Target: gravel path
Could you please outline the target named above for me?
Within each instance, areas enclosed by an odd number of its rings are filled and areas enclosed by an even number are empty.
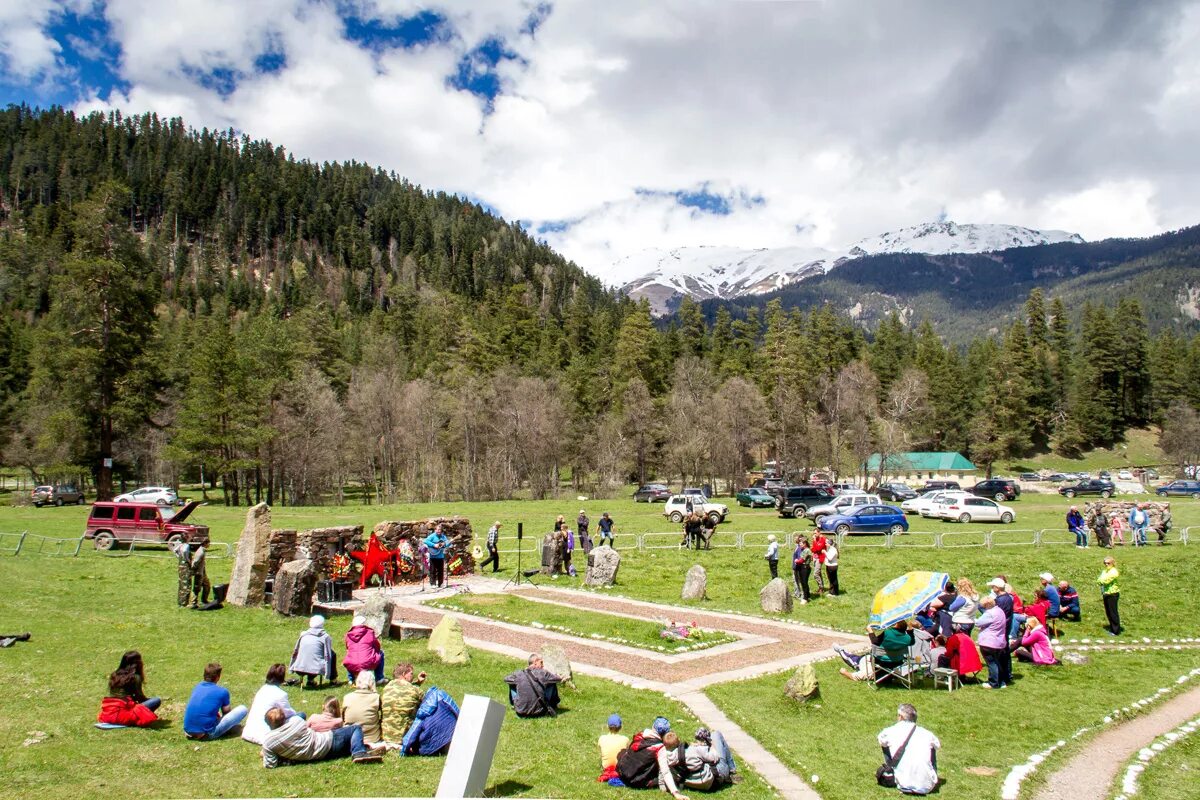
[[[1128,722],[1111,727],[1086,742],[1085,748],[1048,777],[1044,785],[1034,796],[1034,800],[1079,800],[1083,798],[1104,798],[1110,795],[1113,783],[1130,758],[1157,738],[1200,714],[1200,687],[1197,687]]]

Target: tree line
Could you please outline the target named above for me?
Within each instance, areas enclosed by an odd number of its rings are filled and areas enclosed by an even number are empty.
[[[747,469],[769,455],[790,465],[856,473],[869,454],[918,449],[959,450],[985,468],[1052,448],[1067,455],[1120,440],[1127,428],[1183,418],[1182,409],[1200,409],[1200,341],[1165,329],[1152,339],[1138,302],[1083,306],[1077,326],[1061,300],[1030,291],[1023,320],[964,345],[946,343],[927,320],[911,326],[893,314],[869,332],[829,307],[787,308],[778,300],[735,319],[723,308],[709,321],[689,299],[668,322],[652,320],[648,306],[617,296],[522,231],[462,199],[428,192],[362,164],[314,165],[230,132],[190,131],[179,122],[10,108],[0,116],[0,441],[5,465],[26,467],[37,480],[87,474],[103,497],[118,479],[170,484],[203,478],[224,487],[226,503],[342,502],[352,489],[380,501],[552,496],[564,485],[600,496],[629,481],[720,479],[739,486]]]

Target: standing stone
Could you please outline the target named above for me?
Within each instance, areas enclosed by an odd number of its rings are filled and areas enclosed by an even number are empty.
[[[612,547],[606,545],[594,548],[587,554],[587,566],[584,583],[587,586],[610,588],[614,585],[621,558],[620,554]]]
[[[813,700],[819,699],[820,695],[819,685],[813,664],[802,664],[788,681],[784,690],[785,695],[800,704]]]
[[[573,675],[569,660],[562,647],[555,645],[547,644],[542,647],[540,654],[542,656],[544,669],[560,677],[564,683],[574,688]]]
[[[553,576],[563,572],[562,550],[558,534],[551,532],[544,536],[542,544],[541,569],[542,574]]]
[[[264,589],[269,566],[271,527],[270,508],[263,502],[247,510],[246,522],[240,538],[230,579],[227,600],[231,604],[241,606],[255,606],[264,603]]]
[[[787,613],[792,611],[793,605],[793,599],[786,582],[781,578],[774,578],[766,584],[760,592],[760,602],[762,610],[767,613]]]
[[[466,664],[470,660],[460,624],[454,616],[447,614],[435,626],[429,638],[428,650],[438,655],[442,662],[448,664]]]
[[[273,604],[276,612],[289,616],[307,616],[311,613],[313,596],[317,579],[317,574],[314,562],[310,559],[298,559],[284,563],[276,574],[273,589]]]
[[[683,600],[701,600],[706,599],[707,577],[706,570],[702,565],[696,564],[691,567],[685,577],[681,595]]]
[[[367,598],[363,606],[354,613],[363,617],[366,624],[374,630],[377,637],[381,639],[390,637],[390,633],[394,609],[394,602],[380,590]]]

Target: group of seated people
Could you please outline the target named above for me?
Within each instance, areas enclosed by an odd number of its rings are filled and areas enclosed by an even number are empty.
[[[658,788],[679,800],[687,800],[681,790],[685,788],[706,791],[741,781],[733,756],[722,734],[705,728],[698,729],[691,743],[684,742],[671,728],[670,722],[664,717],[657,717],[650,727],[635,734],[631,739],[621,733],[623,719],[617,714],[612,714],[607,721],[608,732],[598,738],[602,772],[596,780],[630,788]]]
[[[989,593],[981,596],[967,577],[945,585],[943,592],[910,620],[901,620],[883,631],[869,626],[868,634],[876,651],[873,661],[834,647],[850,669],[842,668],[841,674],[855,680],[879,679],[871,667],[875,665],[896,671],[908,664],[931,672],[935,667],[954,670],[962,679],[971,679],[987,666],[987,680],[980,685],[995,690],[1012,684],[1012,658],[1038,666],[1058,665],[1050,641],[1061,619],[1081,620],[1078,592],[1066,580],[1055,584],[1053,574],[1041,573],[1032,603],[1024,603],[1003,574],[989,581]]]
[[[354,687],[340,702],[336,696],[326,696],[321,712],[309,718],[292,706],[285,687],[288,669],[282,662],[271,665],[249,708],[243,705],[233,706],[229,690],[220,684],[223,668],[216,661],[205,666],[202,681],[193,688],[185,709],[182,729],[189,740],[218,740],[241,726],[241,738],[261,747],[264,766],[271,768],[283,763],[320,760],[350,756],[357,764],[378,761],[389,748],[407,755],[437,755],[448,750],[460,709],[449,695],[435,687],[427,691],[420,688],[428,677],[423,671],[415,675],[412,663],[398,663],[389,682],[376,679],[383,669],[383,649],[374,633],[361,618],[355,618],[348,639],[347,657],[343,661]],[[139,651],[128,651],[109,678],[109,689],[97,718],[99,727],[145,727],[156,723],[160,699],[144,695],[145,667]],[[337,670],[322,616],[314,616],[293,651],[292,670],[312,681],[319,676],[334,682]],[[387,684],[380,694],[378,683]]]

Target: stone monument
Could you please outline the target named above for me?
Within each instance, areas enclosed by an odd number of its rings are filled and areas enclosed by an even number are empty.
[[[271,524],[270,508],[263,502],[248,509],[245,524],[240,538],[230,579],[227,600],[231,604],[241,606],[254,606],[263,604],[265,583],[269,567]]]
[[[696,564],[691,567],[685,577],[681,595],[683,600],[701,600],[706,599],[707,576],[705,568],[701,565]]]
[[[540,654],[542,656],[544,669],[560,677],[563,683],[569,685],[572,689],[576,688],[573,679],[572,669],[566,653],[561,646],[547,644],[542,647]]]
[[[802,664],[797,669],[784,688],[784,695],[800,704],[819,699],[820,695],[819,685],[813,664]]]
[[[621,556],[614,548],[606,545],[591,549],[587,556],[587,567],[584,582],[586,586],[610,588],[614,585],[620,564]]]
[[[363,605],[354,613],[363,617],[366,624],[374,630],[378,638],[382,639],[390,637],[394,607],[393,601],[382,591],[378,591],[367,598]]]
[[[273,604],[276,611],[281,614],[291,616],[307,616],[311,613],[313,596],[317,579],[317,574],[314,562],[310,559],[298,559],[284,563],[276,574],[273,589]]]
[[[760,602],[762,610],[767,613],[788,613],[792,611],[793,605],[793,599],[787,583],[781,578],[774,578],[766,584],[760,592]]]
[[[483,797],[502,724],[506,713],[506,706],[487,697],[467,694],[464,698],[435,797],[450,799],[474,797]]]
[[[429,651],[437,654],[441,661],[448,664],[465,664],[470,660],[460,624],[454,616],[447,613],[437,624],[431,633],[427,647]]]

